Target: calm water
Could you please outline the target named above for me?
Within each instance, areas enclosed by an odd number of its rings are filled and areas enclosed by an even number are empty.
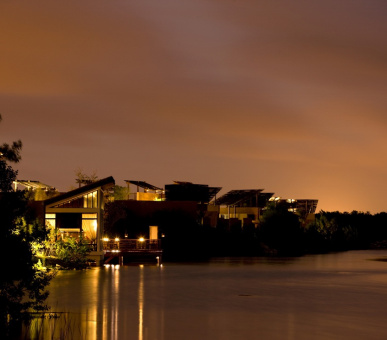
[[[242,259],[220,258],[204,264],[165,264],[161,266],[107,266],[84,271],[60,272],[51,284],[49,303],[55,311],[68,311],[61,321],[50,322],[51,332],[68,332],[66,339],[190,339],[368,339],[387,339],[387,263],[376,259],[387,259],[387,251],[352,251],[340,253],[308,256],[297,258],[246,258]]]

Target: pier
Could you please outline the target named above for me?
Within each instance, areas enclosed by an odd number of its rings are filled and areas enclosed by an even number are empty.
[[[125,261],[134,262],[143,261],[161,263],[162,255],[161,240],[157,239],[146,239],[142,238],[136,239],[111,239],[103,238],[104,264],[108,264],[112,261],[118,261],[119,265],[123,265]]]

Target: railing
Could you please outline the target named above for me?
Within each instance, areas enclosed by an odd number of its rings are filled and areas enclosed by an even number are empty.
[[[140,251],[146,252],[157,251],[161,250],[161,242],[157,239],[153,240],[147,239],[121,239],[119,240],[103,240],[103,250],[107,252],[136,252]]]
[[[85,244],[90,252],[93,251],[97,251],[97,244],[95,243],[87,243],[89,244]]]

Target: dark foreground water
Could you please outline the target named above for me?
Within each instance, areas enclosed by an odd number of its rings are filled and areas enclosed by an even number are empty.
[[[200,339],[325,339],[387,339],[387,261],[387,251],[352,251],[341,253],[305,256],[298,258],[217,258],[208,263],[194,264],[172,264],[156,265],[108,266],[82,271],[61,271],[51,284],[49,302],[54,311],[67,312],[59,319],[46,321],[44,325],[36,324],[35,331],[39,329],[40,338],[87,339]]]

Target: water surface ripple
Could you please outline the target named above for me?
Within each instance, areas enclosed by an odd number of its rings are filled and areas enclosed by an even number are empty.
[[[207,263],[197,263],[181,264],[167,263],[162,266],[151,265],[109,266],[82,271],[61,271],[50,285],[49,303],[54,311],[68,311],[67,327],[71,329],[68,338],[101,339],[105,340],[132,339],[144,340],[149,339],[223,339],[302,339],[387,339],[387,261],[387,251],[356,251],[319,255],[312,255],[296,258],[216,258]],[[57,323],[55,332],[66,327]]]

